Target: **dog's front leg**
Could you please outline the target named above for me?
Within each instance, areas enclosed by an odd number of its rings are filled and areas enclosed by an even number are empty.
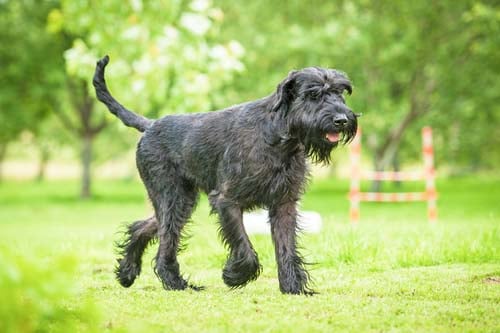
[[[258,256],[253,247],[247,235],[243,224],[241,208],[236,204],[230,201],[226,200],[225,196],[214,190],[209,196],[211,205],[219,216],[220,228],[220,235],[224,243],[229,249],[229,254],[223,272],[222,277],[226,285],[232,288],[242,287],[259,276],[262,268],[259,263]]]
[[[276,259],[278,267],[278,275],[281,292],[292,294],[311,294],[315,293],[307,286],[309,275],[304,266],[304,262],[297,250],[296,236],[297,230],[297,211],[295,202],[288,202],[271,208],[269,212],[273,243],[274,242]]]

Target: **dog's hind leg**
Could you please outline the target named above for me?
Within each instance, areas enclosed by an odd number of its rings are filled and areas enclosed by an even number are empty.
[[[200,287],[189,285],[187,281],[181,276],[177,257],[183,228],[190,217],[193,209],[197,201],[198,194],[194,187],[188,182],[173,176],[166,177],[157,177],[162,181],[157,181],[156,185],[148,184],[148,189],[155,211],[156,217],[159,221],[158,234],[159,243],[156,257],[155,272],[162,282],[165,289],[170,290],[181,290],[189,287],[196,290],[202,289]]]
[[[116,243],[120,256],[118,260],[118,265],[115,270],[116,277],[123,287],[130,287],[133,283],[137,276],[139,276],[141,271],[142,257],[144,251],[150,242],[157,237],[158,227],[158,223],[155,217],[151,217],[145,220],[140,220],[128,225],[125,234],[126,236],[124,240]]]
[[[270,208],[269,214],[271,226],[272,237],[275,248],[275,252],[278,269],[278,275],[281,292],[292,294],[305,294],[310,295],[315,292],[308,287],[309,274],[304,267],[304,262],[297,250],[297,244],[296,239],[297,227],[296,218],[297,220],[296,202],[290,202]]]
[[[220,234],[224,243],[229,249],[229,255],[223,271],[222,277],[225,284],[232,288],[236,288],[241,287],[254,280],[258,277],[262,269],[259,263],[257,254],[253,248],[244,228],[242,217],[242,211],[240,207],[225,200],[223,196],[217,192],[210,193],[210,202],[214,210],[218,213],[220,221]]]

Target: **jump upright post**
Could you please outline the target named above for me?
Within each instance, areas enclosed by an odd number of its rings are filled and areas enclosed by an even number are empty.
[[[354,224],[358,223],[360,218],[360,201],[375,202],[397,202],[420,201],[427,201],[428,213],[428,219],[431,224],[437,222],[437,193],[435,185],[435,179],[434,160],[432,138],[432,130],[429,126],[422,129],[422,150],[424,166],[423,171],[411,172],[361,171],[361,128],[358,132],[350,147],[351,177],[351,183],[349,196],[350,202],[350,221]],[[390,181],[412,181],[425,180],[425,192],[395,192],[391,193],[369,192],[360,192],[360,186],[361,180]]]

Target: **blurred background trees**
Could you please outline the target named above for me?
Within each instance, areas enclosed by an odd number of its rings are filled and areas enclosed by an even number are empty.
[[[55,159],[62,146],[70,146],[81,155],[82,183],[81,196],[90,196],[91,162],[100,153],[104,160],[118,152],[132,150],[138,135],[120,125],[96,100],[90,83],[96,59],[106,54],[110,55],[112,64],[108,71],[110,89],[123,104],[149,117],[155,118],[172,113],[198,112],[216,109],[269,94],[290,70],[307,66],[333,67],[347,72],[354,83],[354,95],[347,101],[353,109],[364,114],[360,121],[366,137],[365,151],[379,170],[398,165],[398,160],[411,162],[420,157],[420,129],[425,123],[434,127],[437,163],[454,173],[496,169],[500,160],[498,119],[500,112],[500,8],[495,1],[364,1],[300,1],[272,2],[260,0],[249,2],[224,0],[164,1],[49,1],[8,0],[0,2],[0,57],[3,68],[0,72],[0,164],[6,154],[6,148],[24,133],[31,133],[33,144],[40,147],[40,166],[51,156]]]
[[[49,114],[54,105],[59,99],[59,87],[64,74],[61,53],[64,49],[58,40],[47,34],[45,30],[47,15],[56,3],[47,1],[39,4],[29,1],[9,1],[0,3],[0,62],[2,67],[0,71],[0,175],[1,178],[1,166],[6,154],[9,144],[16,140],[23,131],[28,131],[36,135],[40,132],[40,124]]]
[[[314,1],[309,2],[291,1],[285,6],[277,5],[273,8],[265,1],[254,1],[251,6],[244,4],[239,7],[229,0],[222,8],[228,13],[224,31],[231,35],[242,24],[253,27],[241,31],[240,40],[248,51],[246,57],[249,70],[245,80],[238,81],[241,91],[253,92],[260,77],[273,77],[261,93],[273,89],[272,82],[276,82],[291,68],[317,65],[342,69],[349,74],[355,85],[354,93],[348,102],[356,111],[364,114],[360,121],[368,138],[368,147],[376,169],[386,169],[399,156],[404,160],[420,155],[420,127],[426,122],[435,128],[440,161],[451,165],[457,170],[463,168],[493,167],[499,160],[499,154],[493,148],[499,144],[498,115],[500,56],[499,48],[500,10],[496,2],[467,1],[432,1],[405,2],[395,1],[338,1],[334,2]]]

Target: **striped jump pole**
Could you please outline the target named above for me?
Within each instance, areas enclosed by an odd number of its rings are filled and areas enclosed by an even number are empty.
[[[355,137],[350,146],[351,177],[350,188],[350,220],[352,224],[356,224],[359,222],[360,214],[360,192],[361,170],[360,166],[361,162],[361,136],[362,132],[359,126]]]
[[[435,223],[437,220],[437,194],[435,184],[434,156],[433,148],[432,131],[431,127],[424,127],[422,130],[422,139],[423,145],[422,145],[424,165],[424,172],[426,184],[426,196],[428,208],[428,219],[430,223]]]
[[[358,127],[358,132],[350,147],[351,178],[349,198],[350,202],[350,221],[354,224],[358,224],[360,217],[360,201],[375,202],[406,202],[427,201],[428,211],[428,219],[431,224],[437,222],[437,193],[435,185],[435,179],[434,160],[432,140],[432,131],[430,127],[424,127],[422,130],[422,150],[424,166],[422,171],[409,172],[361,171],[361,131]],[[425,181],[425,192],[397,192],[393,193],[363,192],[360,191],[360,184],[361,180],[392,181]]]

